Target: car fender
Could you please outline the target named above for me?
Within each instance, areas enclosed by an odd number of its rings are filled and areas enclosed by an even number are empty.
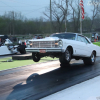
[[[64,53],[65,51],[69,46],[73,48],[73,54],[75,54],[75,52],[76,44],[74,40],[72,40],[62,39],[63,43],[63,47]]]

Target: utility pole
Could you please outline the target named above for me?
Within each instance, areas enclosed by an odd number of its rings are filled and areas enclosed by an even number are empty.
[[[51,4],[51,0],[50,1],[50,31],[52,34],[52,11]]]
[[[12,26],[13,32],[13,36],[14,34],[14,11],[12,11],[13,21]]]
[[[67,20],[66,17],[67,19],[67,14],[68,4],[68,0],[66,0],[66,4],[65,13],[65,32],[67,32]]]

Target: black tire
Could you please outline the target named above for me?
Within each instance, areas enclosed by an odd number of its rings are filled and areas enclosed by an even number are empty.
[[[20,45],[17,50],[22,54],[26,54],[26,49],[25,51],[26,46],[24,45]]]
[[[40,56],[39,53],[32,53],[32,58],[34,62],[38,62],[40,60]]]
[[[26,54],[26,53],[25,49],[21,50],[20,51],[21,54]]]
[[[72,53],[71,55],[71,51],[68,47],[64,53],[63,53],[59,59],[59,60],[62,65],[66,64],[70,64],[69,63],[71,59]]]
[[[87,58],[84,58],[83,61],[85,65],[94,65],[95,64],[96,56],[95,52],[92,52],[91,56]]]

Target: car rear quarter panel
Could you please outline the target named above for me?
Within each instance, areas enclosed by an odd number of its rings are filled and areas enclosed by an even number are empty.
[[[93,44],[94,48],[93,46],[93,50],[97,51],[96,52],[96,56],[100,56],[100,47]]]

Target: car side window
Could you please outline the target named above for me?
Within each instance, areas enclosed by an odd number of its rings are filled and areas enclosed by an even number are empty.
[[[78,41],[82,42],[82,40],[81,36],[78,36],[77,39]]]
[[[90,43],[86,38],[82,36],[78,36],[77,39],[77,40],[81,42],[88,43],[89,44]]]
[[[84,40],[85,38],[85,43],[91,44],[90,43],[85,37]]]
[[[79,35],[77,38],[77,40],[81,42],[81,39]]]
[[[81,35],[81,38],[82,42],[85,42],[84,36],[83,38]]]

